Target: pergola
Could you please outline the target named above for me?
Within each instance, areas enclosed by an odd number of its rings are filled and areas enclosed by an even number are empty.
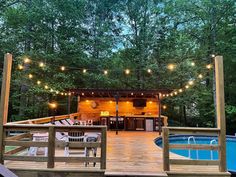
[[[114,89],[84,88],[79,88],[75,89],[69,89],[69,92],[73,93],[74,95],[78,95],[78,105],[79,103],[80,98],[110,98],[115,99],[116,105],[116,134],[118,134],[118,122],[119,112],[119,108],[118,103],[119,105],[119,99],[126,98],[131,98],[138,99],[147,98],[156,99],[158,104],[158,108],[159,116],[158,114],[159,120],[158,118],[159,124],[158,123],[159,129],[158,127],[160,136],[161,134],[161,96],[164,94],[168,94],[174,90],[170,89],[122,89]],[[70,94],[68,97],[68,110],[70,110]]]

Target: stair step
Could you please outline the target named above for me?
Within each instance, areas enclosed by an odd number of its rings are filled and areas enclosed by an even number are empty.
[[[105,172],[105,176],[108,177],[167,177],[167,174],[165,173],[158,173],[142,172]]]
[[[167,172],[168,177],[230,177],[231,175],[230,173],[226,172],[211,172],[213,173],[209,172],[178,172],[170,171],[172,172]]]

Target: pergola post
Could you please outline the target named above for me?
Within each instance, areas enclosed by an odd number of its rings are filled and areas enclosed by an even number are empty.
[[[3,146],[3,138],[4,136],[3,125],[7,123],[8,113],[9,96],[10,90],[11,71],[12,65],[12,55],[8,53],[4,55],[4,65],[2,77],[2,85],[1,94],[0,113],[0,163],[3,164],[4,162],[3,158],[4,150],[5,146]]]
[[[116,105],[116,135],[118,135],[118,121],[119,113],[118,106],[119,98],[119,94],[118,93],[113,97],[115,97]]]
[[[161,101],[160,97],[161,99],[160,92],[157,97],[158,98],[157,102],[158,106],[158,127],[159,135],[161,135]]]
[[[226,128],[225,109],[224,89],[224,82],[223,63],[223,57],[221,56],[216,56],[215,59],[215,73],[216,93],[216,104],[217,128],[221,129],[220,130],[219,139],[219,163],[219,168],[220,172],[225,172],[227,171],[226,162]]]

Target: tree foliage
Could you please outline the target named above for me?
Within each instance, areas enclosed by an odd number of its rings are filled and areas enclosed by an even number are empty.
[[[168,88],[175,89],[183,87],[189,80],[203,72],[206,76],[204,80],[185,93],[173,98],[163,100],[163,104],[167,104],[168,108],[162,113],[169,115],[169,119],[178,124],[193,126],[215,126],[214,97],[214,84],[213,73],[205,70],[205,65],[212,62],[211,54],[224,55],[225,83],[226,108],[228,132],[232,133],[235,126],[236,86],[236,20],[236,4],[234,0],[206,0],[202,1],[194,0],[177,0],[173,1],[149,0],[127,0],[123,1],[105,0],[70,0],[66,1],[50,0],[22,0],[0,1],[0,55],[3,62],[3,54],[7,52],[13,53],[14,59],[10,103],[11,120],[24,119],[44,116],[48,114],[47,102],[54,99],[61,100],[61,108],[58,114],[66,111],[66,97],[52,95],[44,89],[25,77],[30,73],[56,90],[63,90],[69,88],[120,88],[147,89]],[[22,63],[23,57],[28,57],[35,61],[34,63],[25,65],[24,71],[17,70],[17,65]],[[173,63],[177,66],[172,73],[165,68],[169,63]],[[46,62],[46,68],[39,68],[35,62]],[[59,72],[59,67],[63,65],[71,68],[63,72]],[[131,74],[127,76],[123,73],[126,68],[131,69]],[[196,67],[191,67],[190,63],[195,61]],[[108,75],[103,75],[103,70],[108,70]],[[83,67],[87,69],[87,73],[82,72]],[[146,69],[151,69],[152,73],[148,74]]]

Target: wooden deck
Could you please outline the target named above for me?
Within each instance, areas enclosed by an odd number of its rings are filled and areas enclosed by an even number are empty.
[[[105,172],[106,175],[131,174],[140,174],[166,176],[166,172],[163,172],[162,149],[156,146],[153,140],[158,137],[158,132],[121,132],[117,135],[112,131],[108,131],[107,148],[107,168]],[[5,166],[11,169],[40,169],[45,168],[46,170],[47,164],[44,162],[21,162],[5,161]],[[179,172],[190,172],[197,171],[195,172],[205,171],[206,173],[211,172],[217,171],[218,167],[216,166],[209,166],[206,168],[203,166],[186,166],[180,165],[178,166],[171,166],[171,170]],[[94,168],[91,163],[87,168],[83,164],[71,163],[62,163],[57,162],[54,169],[59,170],[63,169],[68,170],[99,170],[99,164]],[[63,149],[56,149],[56,156],[64,153]],[[181,158],[178,155],[170,153],[170,158]]]

